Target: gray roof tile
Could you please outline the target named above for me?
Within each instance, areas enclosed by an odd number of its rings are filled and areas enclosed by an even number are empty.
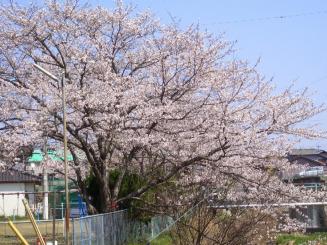
[[[41,177],[33,175],[32,174],[16,170],[7,170],[5,171],[0,171],[0,183],[41,183],[42,179]]]

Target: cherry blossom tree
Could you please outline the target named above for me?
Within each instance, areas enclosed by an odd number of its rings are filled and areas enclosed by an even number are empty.
[[[68,1],[63,3],[53,0],[41,5],[20,6],[12,3],[2,6],[0,12],[0,63],[1,143],[8,157],[21,147],[44,142],[45,137],[55,143],[63,142],[61,91],[61,86],[32,67],[35,62],[58,77],[64,77],[66,82],[68,146],[74,160],[70,167],[82,193],[86,196],[85,176],[92,172],[98,182],[103,206],[97,211],[109,211],[114,204],[129,199],[140,199],[150,190],[161,190],[170,182],[176,187],[201,186],[206,189],[218,192],[228,185],[233,187],[225,197],[231,200],[244,198],[237,189],[242,186],[248,199],[265,201],[292,198],[299,192],[288,186],[276,177],[276,173],[290,167],[283,157],[301,137],[314,138],[322,135],[313,128],[305,127],[300,123],[318,113],[324,108],[314,105],[305,91],[293,91],[292,86],[279,94],[275,91],[272,82],[268,81],[246,62],[232,58],[233,44],[203,31],[194,24],[182,30],[177,24],[163,25],[149,12],[135,13],[133,8],[118,2],[115,9],[111,10],[100,7],[81,6],[78,2]],[[144,181],[141,187],[123,197],[118,197],[124,176],[128,173],[138,173]],[[193,196],[185,190],[178,199],[165,200],[171,205],[188,201]],[[110,187],[108,182],[110,170],[119,170],[119,175]],[[164,199],[164,189],[157,197]],[[270,198],[265,199],[268,192]]]

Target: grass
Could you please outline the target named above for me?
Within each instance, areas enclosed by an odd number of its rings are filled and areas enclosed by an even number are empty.
[[[327,233],[323,232],[316,232],[318,233],[304,234],[299,234],[301,233],[295,234],[297,233],[289,234],[282,234],[277,237],[277,244],[282,245],[291,244],[290,242],[294,242],[292,244],[297,245],[305,245],[310,243],[308,242],[321,242],[318,244],[323,245],[323,244],[327,245]]]
[[[325,232],[316,232],[318,233],[304,234],[298,233],[286,234],[282,234],[278,236],[276,241],[278,245],[286,245],[290,244],[295,245],[299,245],[318,244],[316,243],[311,243],[314,242],[319,242],[319,245],[327,245],[327,233]],[[167,233],[162,235],[161,235],[150,243],[152,245],[172,245],[173,243],[171,236]],[[148,245],[147,241],[140,241],[136,242],[132,242],[127,245]]]
[[[10,236],[11,237],[1,237],[1,245],[6,245],[21,244],[18,238]],[[30,236],[26,237],[26,236],[24,237],[30,245],[31,244],[36,244],[37,238],[35,234],[34,236]],[[58,244],[64,244],[64,237],[62,236],[56,236],[56,240],[58,241]],[[47,241],[52,241],[52,236],[44,236],[44,237],[46,240]]]
[[[152,241],[150,242],[152,243],[147,243],[147,241],[144,241],[132,242],[127,245],[145,245],[149,244],[154,245],[172,245],[173,243],[170,235],[168,234],[163,234],[161,235],[157,238]]]
[[[23,221],[27,220],[28,222],[29,218],[26,216],[14,216],[16,217],[12,216],[8,216],[6,217],[2,215],[1,217],[0,215],[0,222],[6,222],[8,221],[8,217],[11,221]]]
[[[151,245],[171,245],[172,243],[172,239],[170,235],[169,234],[165,234],[158,237],[158,238],[151,242]]]

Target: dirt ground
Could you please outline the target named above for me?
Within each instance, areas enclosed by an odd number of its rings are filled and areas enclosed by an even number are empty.
[[[19,240],[16,237],[14,233],[6,222],[0,222],[0,245],[15,244],[20,244]],[[15,223],[16,227],[24,237],[30,244],[36,244],[37,240],[37,237],[33,228],[29,221],[22,221]],[[37,223],[42,235],[44,236],[47,241],[52,241],[53,233],[53,221],[43,221],[38,223]],[[64,243],[63,236],[64,229],[64,225],[62,220],[57,220],[55,227],[56,239],[59,245]]]

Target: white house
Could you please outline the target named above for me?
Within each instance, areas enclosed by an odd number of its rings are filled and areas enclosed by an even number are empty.
[[[8,170],[6,171],[0,172],[0,215],[11,216],[25,216],[26,212],[22,201],[24,197],[27,199],[31,208],[34,209],[36,204],[35,195],[33,192],[35,192],[35,185],[41,185],[42,178],[34,175],[16,170]]]

